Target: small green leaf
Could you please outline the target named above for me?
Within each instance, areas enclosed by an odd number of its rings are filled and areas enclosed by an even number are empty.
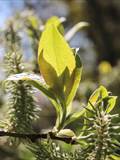
[[[62,137],[72,137],[70,138],[75,137],[76,137],[75,133],[70,129],[64,129],[60,130],[57,134],[57,136]]]
[[[92,110],[93,110],[93,107],[96,107],[96,104],[103,101],[107,96],[108,98],[108,93],[107,89],[103,86],[100,86],[100,87],[96,89],[90,97],[88,101],[88,104],[84,113],[84,116],[87,117],[91,117],[91,113],[92,114],[89,110],[88,112],[87,109]],[[83,130],[87,129],[86,128],[87,121],[88,120],[84,119],[84,123]],[[79,135],[81,136],[83,133],[83,132]]]
[[[65,94],[66,100],[66,106],[68,106],[72,101],[75,95],[79,85],[81,79],[82,69],[82,64],[80,58],[78,54],[76,54],[75,57],[76,62],[76,66],[73,72],[73,73],[70,78],[66,86]]]
[[[90,104],[89,102],[88,107],[89,109],[93,108],[91,106],[92,103],[93,107],[96,103],[102,102],[102,101],[106,103],[106,107],[105,105],[106,109],[107,114],[108,113],[114,108],[116,101],[117,97],[115,96],[109,96],[109,94],[106,88],[102,86],[99,87],[99,88],[95,90],[95,91],[91,96],[89,100]]]
[[[107,107],[106,112],[108,113],[112,111],[115,106],[116,102],[117,96],[109,96]]]
[[[90,96],[89,101],[90,103],[88,103],[88,107],[89,109],[92,109],[92,107],[91,104],[94,106],[98,101],[101,101],[103,99],[108,96],[108,92],[107,92],[107,89],[104,86],[101,86],[94,91],[93,94]],[[92,103],[90,104],[90,103]]]

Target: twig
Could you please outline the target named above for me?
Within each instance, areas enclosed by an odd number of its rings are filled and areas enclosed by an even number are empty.
[[[48,136],[53,140],[59,140],[69,144],[78,144],[78,142],[74,139],[71,137],[61,137],[57,136],[53,133],[51,132],[40,134],[33,134],[35,133],[31,134],[25,133],[20,133],[10,132],[0,131],[0,137],[4,137],[5,136],[19,138],[25,139],[29,139],[33,142],[34,142],[38,139],[47,139],[48,137]]]

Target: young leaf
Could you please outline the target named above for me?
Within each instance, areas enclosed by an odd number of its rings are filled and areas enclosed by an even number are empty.
[[[89,23],[85,22],[80,22],[78,23],[71,28],[65,35],[65,39],[68,41],[70,41],[78,31],[84,28],[89,26]]]
[[[38,62],[40,66],[40,70],[47,84],[56,91],[63,90],[64,86],[66,82],[66,79],[70,79],[69,78],[75,68],[75,58],[72,51],[67,43],[64,39],[64,38],[58,30],[55,24],[51,23],[47,23],[41,37],[39,45],[38,56]],[[67,75],[66,73],[67,71]]]
[[[59,31],[63,36],[64,32],[64,28],[62,24],[63,21],[64,23],[65,19],[64,17],[59,18],[55,16],[54,16],[49,19],[47,21],[46,25],[50,25],[49,24],[51,25],[52,24],[56,26]]]
[[[90,103],[88,103],[88,107],[89,109],[92,109],[92,106],[91,105],[92,104],[94,106],[96,104],[96,102],[98,102],[99,100],[101,100],[108,96],[108,93],[106,89],[104,86],[101,86],[94,91],[93,94],[90,96],[89,101]],[[90,103],[91,103],[91,104]]]
[[[87,109],[92,110],[94,109],[92,108],[96,106],[95,105],[99,102],[100,102],[107,97],[108,97],[108,93],[106,88],[104,86],[100,86],[100,87],[96,89],[90,97],[88,101],[88,105],[87,105],[85,113],[84,111],[84,116],[87,117],[91,117],[91,113],[92,114],[89,110],[88,112]],[[87,121],[88,120],[84,119],[84,122],[83,131],[86,127]],[[80,135],[81,136],[83,133],[80,134]]]
[[[34,86],[36,88],[43,92],[44,94],[50,98],[55,99],[55,98],[52,92],[50,92],[47,86],[42,78],[42,77],[39,76],[34,74],[24,73],[19,73],[21,74],[17,74],[9,76],[6,80],[7,81],[18,81],[19,80],[26,81],[30,84]]]
[[[102,86],[101,86],[97,89],[96,90],[92,95],[89,100],[90,104],[89,102],[88,106],[90,110],[92,104],[94,107],[95,103],[97,103],[103,101],[104,102],[105,100],[107,105],[106,112],[108,113],[114,108],[116,101],[117,97],[115,96],[109,96],[108,92],[106,88]]]
[[[73,72],[73,73],[70,78],[66,86],[65,94],[66,100],[66,106],[68,106],[73,99],[75,95],[79,85],[81,79],[82,69],[82,64],[80,58],[78,54],[76,54],[75,58],[76,62],[76,66]]]
[[[112,111],[115,106],[116,102],[117,96],[109,96],[107,107],[106,112],[108,113]]]
[[[57,134],[57,136],[62,137],[72,137],[70,138],[75,137],[76,137],[75,133],[70,129],[64,129],[60,130]]]

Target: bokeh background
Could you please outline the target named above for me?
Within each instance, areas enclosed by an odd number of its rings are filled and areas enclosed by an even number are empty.
[[[110,92],[114,95],[118,96],[116,108],[113,112],[120,112],[120,57],[120,0],[103,0],[105,1],[97,0],[0,0],[0,69],[0,79],[1,81],[5,79],[4,62],[4,55],[6,51],[6,48],[4,44],[4,33],[10,29],[8,27],[11,22],[15,26],[15,30],[19,33],[22,43],[22,53],[24,58],[23,63],[27,70],[31,69],[38,74],[38,70],[36,69],[37,63],[36,59],[37,51],[37,44],[41,34],[41,29],[44,24],[46,20],[52,16],[64,17],[67,19],[63,24],[65,28],[66,34],[73,26],[81,21],[85,21],[89,23],[89,27],[77,32],[71,39],[69,42],[70,46],[80,48],[80,52],[79,53],[84,67],[83,72],[82,79],[75,98],[73,105],[73,110],[79,110],[81,103],[86,103],[88,99],[91,94],[99,85],[103,85],[107,87]],[[35,130],[39,132],[44,130],[49,129],[53,126],[55,118],[55,112],[49,101],[40,93],[36,92],[35,95],[38,106],[41,108],[40,115],[40,119],[33,125]],[[0,160],[6,160],[21,159],[25,160],[30,159],[31,156],[23,147],[18,155],[18,151],[14,152],[8,147],[7,148],[2,144],[4,144],[0,139]],[[32,16],[35,21],[35,28],[38,34],[31,34],[31,20],[28,18]],[[3,95],[4,90],[0,89],[0,107],[2,108],[4,104],[5,98]],[[70,128],[71,127],[77,130],[77,125],[71,124]],[[3,112],[0,113],[0,119],[4,118],[3,117]]]

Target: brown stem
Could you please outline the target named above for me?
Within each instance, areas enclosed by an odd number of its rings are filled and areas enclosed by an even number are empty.
[[[34,142],[38,139],[47,139],[48,137],[48,136],[53,140],[59,140],[69,144],[78,144],[78,142],[74,139],[71,137],[61,137],[57,136],[51,132],[40,134],[33,134],[35,133],[31,134],[25,133],[20,133],[10,132],[0,131],[0,137],[8,136],[11,137],[20,138],[25,139],[29,139],[33,142]]]

